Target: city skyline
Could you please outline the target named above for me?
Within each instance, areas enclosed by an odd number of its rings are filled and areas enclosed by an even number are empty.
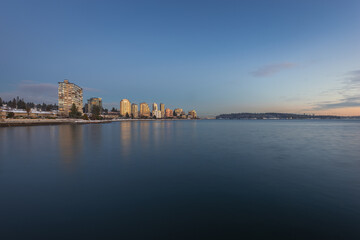
[[[96,96],[102,97],[104,108],[118,107],[120,99],[131,99],[131,102],[164,103],[173,110],[179,106],[185,109],[196,109],[200,116],[214,116],[222,113],[241,112],[282,112],[339,115],[360,115],[360,64],[359,1],[280,1],[210,1],[154,2],[106,1],[106,3],[81,1],[72,2],[68,1],[54,2],[43,1],[29,2],[1,1],[0,6],[1,21],[0,58],[0,96],[5,100],[19,96],[29,101],[51,103],[57,102],[57,81],[66,78],[84,88],[84,100]]]
[[[102,98],[96,97],[92,97],[84,103],[83,100],[83,88],[71,82],[67,78],[62,82],[58,82],[58,116],[70,116],[70,111],[71,113],[74,105],[75,107],[80,114],[88,114],[92,115],[93,111],[98,112],[99,115],[104,112],[108,114],[108,109],[105,110],[102,105]],[[118,112],[120,117],[134,118],[145,117],[152,117],[157,119],[161,119],[165,117],[165,104],[160,102],[160,111],[157,103],[153,102],[152,105],[152,111],[150,112],[149,104],[144,102],[140,104],[140,111],[138,111],[138,104],[132,102],[128,99],[122,99],[119,103],[119,108]],[[196,120],[197,116],[195,109],[189,111],[187,116],[181,107],[174,109],[175,117],[189,117]],[[19,97],[17,97],[17,101],[21,101]]]

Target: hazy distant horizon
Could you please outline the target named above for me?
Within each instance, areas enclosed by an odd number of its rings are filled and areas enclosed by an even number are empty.
[[[213,116],[224,113],[257,112],[299,113],[360,116],[360,28],[360,2],[355,0],[341,1],[185,1],[178,2],[158,1],[6,1],[0,2],[0,83],[0,96],[5,100],[18,96],[28,101],[52,103],[57,102],[57,83],[66,79],[84,88],[84,102],[91,97],[102,97],[105,108],[119,107],[120,100],[125,98],[133,102],[163,103],[170,108],[196,109],[200,116]]]

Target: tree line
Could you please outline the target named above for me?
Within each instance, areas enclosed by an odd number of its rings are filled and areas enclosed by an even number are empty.
[[[4,105],[6,105],[11,108],[18,109],[28,109],[35,108],[40,109],[43,111],[59,110],[57,104],[48,104],[44,103],[40,104],[36,104],[32,102],[27,102],[22,98],[16,97],[18,98],[13,98],[13,100],[5,101],[0,97],[0,107]]]

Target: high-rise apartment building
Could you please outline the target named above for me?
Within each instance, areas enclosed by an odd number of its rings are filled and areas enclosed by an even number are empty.
[[[150,109],[147,103],[141,103],[140,106],[140,117],[150,117]]]
[[[170,118],[174,117],[173,116],[173,111],[171,109],[167,108],[166,107],[165,113],[165,117]]]
[[[138,104],[132,103],[131,106],[131,113],[134,118],[138,118],[139,117]]]
[[[165,116],[165,104],[161,103],[160,102],[160,107],[161,117],[164,118]]]
[[[100,114],[102,111],[102,98],[98,98],[94,97],[89,99],[88,98],[87,109],[88,107],[87,111],[88,113],[92,113],[93,108],[94,106],[98,106],[100,110]]]
[[[197,114],[195,110],[192,110],[188,112],[188,117],[194,119],[195,119],[197,118]]]
[[[131,112],[131,104],[129,100],[127,99],[122,99],[120,102],[120,115],[123,116],[128,116],[126,115],[130,116]]]
[[[162,118],[161,113],[159,110],[155,110],[154,112],[153,110],[153,117],[155,117],[157,119],[161,119]]]
[[[74,83],[70,83],[66,78],[63,82],[59,82],[58,91],[58,96],[59,114],[63,116],[69,116],[69,111],[70,113],[73,103],[77,108],[77,110],[81,113],[83,113],[83,89],[75,84]]]
[[[153,103],[152,107],[152,111],[157,111],[158,109],[158,105],[155,103]]]
[[[158,105],[155,103],[153,103],[152,108],[152,117],[154,117],[158,118],[159,115],[160,117],[161,119],[161,114],[157,113],[159,112],[158,109]]]

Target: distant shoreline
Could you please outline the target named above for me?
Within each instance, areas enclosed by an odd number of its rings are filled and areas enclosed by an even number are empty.
[[[103,120],[92,120],[72,119],[3,119],[5,120],[0,120],[0,128],[5,127],[9,127],[30,126],[55,125],[70,125],[91,124],[99,124],[116,122],[129,121],[166,121],[187,120],[199,120],[197,119],[125,119]]]
[[[333,120],[340,119],[360,119],[360,116],[346,116],[324,115],[305,114],[283,113],[279,113],[272,112],[268,113],[239,113],[221,114],[217,116],[216,115],[216,119],[223,120],[318,120],[335,119]]]

